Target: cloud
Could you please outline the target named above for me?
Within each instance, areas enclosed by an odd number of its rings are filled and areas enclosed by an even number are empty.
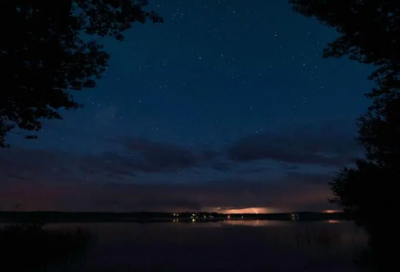
[[[201,168],[206,168],[213,169],[217,171],[227,171],[231,164],[221,161],[217,152],[211,151],[196,151],[182,147],[176,144],[170,143],[158,142],[147,139],[139,138],[129,138],[119,142],[122,151],[118,152],[114,151],[106,152],[99,156],[88,156],[87,159],[92,161],[93,164],[104,164],[103,169],[107,169],[110,173],[125,175],[133,175],[133,173],[165,173],[178,172],[186,169]]]
[[[180,198],[176,196],[172,197],[164,197],[164,199],[145,199],[138,201],[135,202],[136,208],[137,206],[136,210],[144,209],[147,210],[174,210],[178,209],[183,210],[198,210],[196,211],[203,209],[202,204],[197,201],[181,198]]]
[[[0,150],[0,172],[4,177],[25,179],[32,178],[39,179],[44,175],[51,173],[69,174],[70,172],[69,165],[73,159],[72,155],[62,152],[56,152],[34,149],[27,149],[15,147],[11,147],[13,148]]]
[[[351,143],[351,137],[338,133],[327,132],[311,133],[302,130],[296,133],[250,135],[232,143],[227,150],[214,151],[206,149],[186,148],[176,144],[157,142],[141,138],[131,138],[119,140],[112,150],[98,154],[75,154],[54,150],[29,149],[14,147],[4,150],[0,154],[0,172],[3,178],[0,182],[0,209],[12,209],[19,203],[24,209],[61,210],[125,211],[146,210],[210,210],[218,208],[237,209],[253,207],[265,207],[272,211],[285,210],[322,210],[331,207],[326,200],[330,195],[327,183],[331,178],[331,172],[311,173],[318,168],[312,166],[307,173],[299,165],[306,162],[315,165],[340,165],[360,150]],[[268,164],[265,159],[275,160],[275,164]],[[186,175],[178,174],[186,171]]]
[[[186,168],[196,166],[200,161],[199,157],[191,151],[171,143],[165,143],[155,142],[147,139],[135,138],[133,139],[129,139],[124,142],[124,147],[126,147],[126,151],[128,156],[133,159],[138,158],[137,164],[142,167],[144,171],[150,172],[153,171],[155,172],[170,171],[182,168]]]
[[[335,207],[328,203],[327,199],[330,195],[327,183],[331,176],[320,176],[320,183],[306,183],[300,176],[286,176],[272,182],[266,182],[262,180],[256,180],[248,181],[237,179],[216,180],[208,182],[188,185],[184,184],[173,184],[161,183],[153,184],[121,183],[97,183],[93,182],[77,183],[61,183],[56,180],[52,183],[35,180],[17,182],[12,186],[2,186],[0,192],[1,206],[3,210],[13,209],[19,203],[22,210],[35,210],[96,211],[181,211],[231,209],[240,209],[254,207],[263,207],[270,211],[317,210],[323,210]]]
[[[71,179],[102,178],[106,177],[119,179],[136,177],[142,174],[172,173],[182,171],[186,169],[205,168],[217,171],[229,171],[230,165],[219,160],[213,151],[202,151],[198,152],[170,143],[155,142],[147,139],[137,138],[130,138],[118,142],[120,150],[116,149],[98,154],[73,154],[57,150],[30,149],[17,147],[3,150],[0,154],[0,172],[4,176],[10,179],[51,179],[56,177],[65,180]]]
[[[0,153],[0,173],[13,180],[20,179],[38,178],[49,179],[57,177],[63,180],[74,179],[129,179],[150,174],[164,175],[184,172],[208,176],[235,175],[257,175],[261,176],[269,175],[273,172],[280,174],[298,169],[305,165],[336,167],[348,164],[360,153],[360,147],[356,145],[351,133],[343,132],[340,128],[339,123],[328,123],[323,126],[311,126],[303,127],[278,133],[268,133],[249,135],[230,143],[227,149],[215,150],[205,147],[196,147],[188,148],[168,142],[159,142],[141,138],[110,139],[115,145],[108,151],[98,154],[74,154],[53,150],[28,149],[13,147]]]
[[[286,210],[328,209],[330,205],[325,201],[329,196],[329,189],[326,183],[331,179],[331,174],[309,174],[293,171],[279,177],[271,178],[263,178],[257,177],[250,179],[235,178],[235,175],[227,175],[227,179],[221,178],[207,182],[213,175],[206,175],[202,172],[199,173],[200,182],[171,183],[171,172],[161,172],[157,182],[149,181],[148,176],[137,181],[136,173],[143,168],[133,160],[125,156],[118,157],[114,154],[109,153],[103,156],[86,156],[69,154],[64,152],[48,151],[31,149],[11,148],[0,153],[0,172],[3,177],[0,183],[0,208],[4,210],[12,210],[18,203],[25,210],[33,210],[104,211],[169,210],[173,211],[198,210],[212,210],[218,208],[232,208],[265,207],[271,211]],[[162,164],[158,158],[151,169],[172,169],[194,165],[185,163]],[[152,157],[148,162],[153,162]]]
[[[290,180],[296,180],[297,182],[309,184],[318,184],[316,185],[323,184],[327,184],[330,180],[331,182],[332,178],[335,174],[335,172],[330,172],[322,174],[320,173],[304,173],[297,171],[295,172],[287,172],[286,174],[286,178]]]
[[[356,144],[353,134],[336,130],[332,126],[325,125],[315,132],[315,128],[304,127],[290,131],[275,133],[259,133],[243,137],[232,143],[227,150],[228,157],[233,161],[240,162],[247,162],[259,160],[275,160],[283,163],[296,164],[314,164],[324,166],[343,166],[351,163],[354,158],[360,155],[362,151],[361,147]]]

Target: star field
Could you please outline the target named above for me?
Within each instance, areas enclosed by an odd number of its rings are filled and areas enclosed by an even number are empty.
[[[111,56],[109,67],[96,88],[75,93],[76,100],[84,104],[84,108],[63,113],[64,121],[45,121],[38,140],[27,141],[16,135],[11,135],[8,140],[13,147],[1,152],[3,180],[0,196],[4,209],[20,204],[23,209],[102,210],[168,209],[172,210],[261,207],[271,210],[288,210],[299,209],[320,210],[331,206],[325,202],[329,195],[329,189],[326,184],[337,169],[349,163],[362,152],[355,142],[355,118],[368,107],[369,101],[362,95],[371,89],[372,83],[366,80],[371,68],[343,59],[323,59],[322,54],[324,46],[335,38],[337,33],[313,20],[305,18],[293,12],[289,4],[282,0],[259,1],[223,0],[171,1],[151,0],[151,7],[166,20],[162,25],[136,24],[125,34],[126,38],[122,43],[108,38],[100,39]]]

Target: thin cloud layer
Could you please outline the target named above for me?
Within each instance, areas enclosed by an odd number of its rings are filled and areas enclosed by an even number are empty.
[[[133,158],[137,156],[147,170],[152,169],[156,171],[167,171],[196,166],[200,161],[200,157],[193,153],[192,151],[171,143],[163,143],[151,141],[147,139],[135,138],[137,139],[130,139],[124,142],[124,146],[129,156]]]
[[[117,147],[100,154],[71,154],[66,152],[12,147],[0,151],[0,172],[3,178],[0,183],[0,208],[12,210],[18,203],[26,209],[75,210],[103,210],[122,211],[145,210],[190,210],[240,209],[252,207],[263,207],[273,210],[318,210],[330,208],[327,199],[330,195],[327,183],[332,179],[332,170],[350,163],[352,158],[360,154],[360,149],[355,143],[350,134],[340,133],[336,130],[312,130],[308,128],[294,132],[277,134],[269,133],[250,135],[243,137],[221,150],[207,150],[186,147],[175,144],[158,142],[141,138],[129,138],[117,142]]]
[[[23,182],[18,182],[11,186],[2,187],[0,194],[3,210],[9,210],[19,205],[21,210],[53,210],[76,211],[184,211],[206,210],[210,211],[232,209],[241,209],[253,207],[263,207],[271,211],[316,210],[323,210],[331,207],[326,200],[330,195],[326,182],[330,176],[322,177],[320,184],[305,183],[290,177],[269,183],[261,181],[227,180],[218,180],[201,184],[190,185],[176,184],[155,184],[95,183],[91,182],[83,183],[52,183],[39,181]]]
[[[64,177],[71,175],[85,176],[104,175],[117,178],[132,177],[145,173],[169,173],[197,167],[207,168],[224,171],[228,167],[216,160],[215,156],[204,156],[204,153],[199,154],[174,144],[154,142],[146,139],[130,139],[121,143],[122,151],[109,151],[98,155],[88,154],[72,154],[60,151],[52,151],[36,149],[27,149],[15,147],[8,149],[4,149],[0,154],[0,173],[9,178],[19,179],[40,178],[46,176],[54,176],[61,175]]]
[[[307,133],[304,131],[300,130],[286,133],[258,133],[253,135],[249,135],[239,139],[230,145],[227,151],[229,158],[234,161],[241,162],[249,162],[259,160],[275,160],[283,163],[298,164],[314,164],[328,167],[333,166],[341,167],[350,164],[355,157],[359,156],[362,150],[356,143],[352,134],[343,134],[336,132],[329,132]]]

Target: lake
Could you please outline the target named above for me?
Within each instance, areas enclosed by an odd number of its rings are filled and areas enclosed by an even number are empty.
[[[50,270],[60,272],[124,272],[183,271],[187,272],[208,271],[227,271],[231,272],[246,271],[252,272],[263,271],[276,272],[294,271],[321,272],[338,271],[342,272],[351,271],[357,271],[353,262],[354,255],[366,246],[366,238],[363,232],[350,223],[336,221],[312,222],[268,221],[261,220],[247,221],[231,221],[209,223],[103,223],[50,225],[46,228],[69,228],[78,226],[92,232],[97,238],[97,242],[83,258]]]

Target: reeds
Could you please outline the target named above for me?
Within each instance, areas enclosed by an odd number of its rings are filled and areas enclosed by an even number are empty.
[[[27,271],[34,272],[56,264],[61,262],[65,262],[85,251],[93,240],[89,232],[83,230],[78,228],[74,229],[47,229],[43,228],[43,224],[17,224],[0,228],[0,253],[1,267],[7,268],[7,271],[14,271],[23,272]]]
[[[316,230],[310,231],[312,230],[307,230],[300,231],[296,231],[294,234],[294,239],[296,243],[296,245],[301,246],[307,245],[310,246],[314,245],[321,246],[329,247],[338,245],[342,242],[340,232],[326,229]]]

